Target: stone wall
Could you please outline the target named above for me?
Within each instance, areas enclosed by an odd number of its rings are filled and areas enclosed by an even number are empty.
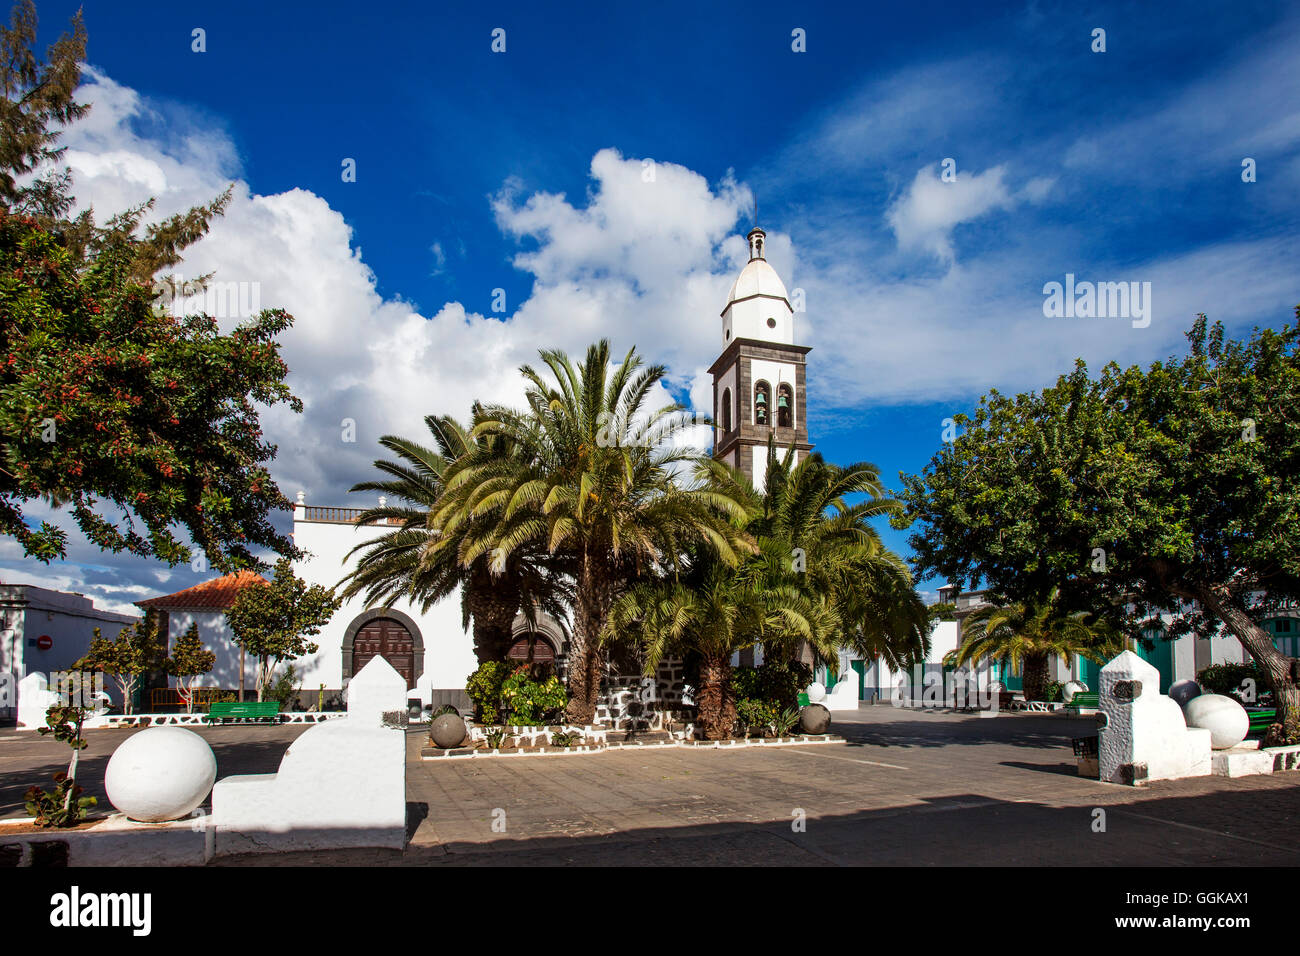
[[[684,662],[677,659],[666,659],[660,663],[656,675],[652,678],[645,675],[630,675],[610,676],[603,680],[595,714],[595,725],[615,730],[630,731],[652,731],[667,730],[670,723],[690,719],[695,708],[686,691]]]

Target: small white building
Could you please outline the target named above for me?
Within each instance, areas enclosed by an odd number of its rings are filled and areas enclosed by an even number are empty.
[[[158,614],[160,630],[167,636],[166,650],[169,654],[177,639],[184,635],[192,624],[197,625],[198,635],[204,646],[216,655],[213,671],[197,680],[197,686],[218,688],[236,692],[243,691],[250,698],[256,698],[256,659],[249,659],[235,642],[224,615],[240,591],[249,586],[264,586],[269,582],[260,574],[244,570],[214,578],[175,593],[136,602],[140,609]],[[142,708],[149,711],[151,701],[145,700]],[[170,686],[175,687],[175,678],[169,681]]]
[[[0,671],[5,683],[0,694],[0,717],[11,718],[16,715],[18,682],[30,674],[39,673],[49,677],[50,673],[69,670],[87,653],[97,626],[105,638],[114,638],[121,629],[136,622],[138,617],[95,608],[92,600],[79,593],[57,591],[32,585],[0,585]],[[112,694],[115,688],[107,686],[105,690]]]

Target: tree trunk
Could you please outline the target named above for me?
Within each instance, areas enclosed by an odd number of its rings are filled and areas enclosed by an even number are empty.
[[[731,668],[729,655],[706,656],[700,664],[700,691],[696,698],[698,723],[705,739],[712,740],[726,739],[732,735],[737,716],[735,702],[730,685]]]
[[[584,551],[579,568],[574,613],[574,627],[568,658],[568,687],[571,698],[565,711],[571,723],[586,725],[593,721],[600,690],[602,655],[598,640],[610,606],[612,590],[609,569],[604,561]]]
[[[1228,630],[1238,638],[1249,655],[1268,677],[1273,689],[1278,722],[1268,730],[1263,745],[1272,746],[1300,742],[1300,688],[1291,678],[1290,659],[1277,650],[1270,635],[1254,621],[1246,610],[1234,601],[1226,589],[1202,587],[1196,590],[1197,598],[1226,625]]]
[[[1045,653],[1025,654],[1023,661],[1023,689],[1026,701],[1045,701],[1049,674],[1049,655]]]
[[[513,626],[520,604],[518,589],[511,586],[508,576],[494,578],[486,568],[476,568],[466,586],[466,596],[471,616],[475,654],[479,663],[504,660],[512,643]]]

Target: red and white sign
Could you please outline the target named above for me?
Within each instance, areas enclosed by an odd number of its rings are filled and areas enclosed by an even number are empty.
[[[52,648],[53,644],[53,640],[51,636],[47,635],[42,635],[37,638],[37,646],[39,650],[46,651]]]

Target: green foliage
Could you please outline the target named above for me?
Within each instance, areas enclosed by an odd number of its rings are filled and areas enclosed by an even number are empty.
[[[296,699],[301,687],[301,676],[290,663],[272,683],[268,684],[262,696],[277,701],[282,711],[290,709]]]
[[[1064,683],[1056,680],[1051,680],[1046,683],[1043,698],[1044,702],[1059,702],[1063,700],[1063,691]]]
[[[540,681],[532,679],[526,666],[517,669],[503,681],[501,689],[501,708],[508,716],[507,723],[514,725],[540,725],[558,717],[568,702],[568,694],[562,682],[554,674]]]
[[[86,711],[81,707],[56,705],[49,708],[46,713],[46,726],[38,728],[38,733],[43,736],[51,736],[57,741],[65,742],[74,752],[84,749],[89,745],[83,736],[82,726],[87,715]]]
[[[292,542],[267,519],[269,511],[292,508],[266,470],[276,450],[262,439],[259,408],[284,403],[299,412],[303,407],[284,382],[287,371],[275,339],[293,323],[283,310],[265,310],[224,335],[209,315],[173,316],[159,302],[153,276],[180,261],[181,251],[201,237],[229,200],[230,194],[145,227],[150,201],[97,225],[89,211],[69,220],[71,179],[55,144],[62,126],[79,118],[88,107],[73,100],[85,54],[85,33],[78,14],[71,33],[51,46],[45,66],[31,53],[37,26],[34,6],[23,0],[0,41],[0,310],[0,435],[0,533],[15,538],[25,554],[47,562],[67,554],[67,532],[55,522],[29,523],[23,511],[35,500],[66,506],[81,533],[99,548],[157,558],[172,565],[191,559],[190,540],[221,570],[257,564],[254,549],[296,555]],[[26,175],[45,162],[54,170],[33,180]]]
[[[94,636],[86,655],[77,664],[77,668],[101,671],[114,679],[122,691],[125,714],[131,714],[134,691],[141,677],[165,666],[163,636],[159,630],[159,618],[154,614],[148,614],[144,619],[122,629],[115,639],[103,638],[99,627],[93,629]]]
[[[194,708],[198,680],[204,675],[211,672],[216,660],[215,653],[204,648],[199,636],[197,623],[192,623],[185,633],[174,642],[171,655],[163,662],[163,669],[177,679],[178,692],[185,704],[188,712],[192,713]]]
[[[1196,676],[1197,683],[1207,692],[1229,696],[1243,703],[1258,703],[1258,695],[1272,689],[1267,674],[1252,661],[1247,663],[1223,663],[1210,665],[1198,672]],[[1255,685],[1256,701],[1246,701],[1242,692],[1242,684],[1248,680],[1253,681]]]
[[[747,698],[770,702],[782,708],[796,703],[798,695],[812,680],[812,669],[801,661],[769,658],[756,667],[739,667],[734,669],[731,676],[732,689],[738,699]]]
[[[501,721],[501,707],[502,685],[507,676],[511,673],[511,666],[501,661],[485,661],[467,678],[466,692],[475,705],[477,721],[487,724],[495,724]]]
[[[527,665],[514,666],[501,661],[489,661],[480,665],[467,680],[466,691],[476,707],[476,716],[480,722],[490,724],[501,723],[509,725],[540,725],[559,715],[568,702],[568,695],[562,682],[553,675],[539,681],[532,678]]]
[[[524,366],[527,410],[485,408],[472,433],[492,437],[518,450],[508,461],[496,454],[476,453],[458,461],[446,476],[448,492],[431,519],[439,533],[428,561],[444,550],[456,553],[462,565],[488,555],[492,572],[502,571],[517,552],[541,548],[567,560],[577,592],[569,654],[570,720],[590,721],[601,679],[599,636],[617,593],[643,569],[672,561],[684,548],[695,546],[734,564],[745,547],[743,537],[728,519],[739,514],[738,506],[712,488],[681,485],[677,471],[700,461],[700,452],[681,441],[695,421],[676,403],[654,410],[646,405],[667,370],[662,366],[646,366],[633,349],[618,360],[606,340],[590,345],[584,361],[577,364],[565,353],[549,349],[540,354],[551,375]],[[469,527],[476,515],[493,514],[493,521]]]
[[[493,434],[473,434],[451,416],[425,416],[434,447],[394,435],[381,436],[379,444],[396,455],[398,461],[378,460],[373,463],[387,480],[359,482],[350,491],[376,493],[386,498],[384,506],[364,510],[357,524],[382,528],[380,535],[356,546],[350,554],[360,553],[354,571],[343,581],[343,597],[363,596],[367,607],[383,606],[400,597],[426,609],[460,589],[463,624],[472,627],[478,661],[501,660],[513,642],[513,624],[520,610],[532,620],[540,612],[565,622],[572,590],[562,572],[568,563],[563,554],[552,554],[541,541],[531,541],[512,551],[501,567],[492,568],[493,555],[485,552],[464,559],[460,543],[472,542],[495,526],[501,508],[484,509],[440,531],[431,526],[430,517],[446,490],[445,478],[453,464],[473,460],[483,467],[490,461],[505,469],[517,463],[523,447]],[[474,405],[474,426],[485,419],[482,407]]]
[[[273,581],[265,585],[252,585],[242,589],[225,615],[236,644],[258,659],[259,700],[263,700],[263,693],[275,664],[318,651],[318,645],[305,639],[317,634],[328,622],[342,602],[331,590],[318,585],[309,586],[294,574],[290,560],[282,557],[276,564]]]
[[[64,773],[60,772],[54,775],[55,787],[51,792],[34,785],[27,790],[24,797],[26,813],[34,818],[33,823],[40,828],[73,828],[84,820],[89,809],[97,805],[96,797],[81,797],[83,789]]]
[[[772,724],[775,735],[779,737],[788,735],[799,722],[801,714],[800,709],[797,705],[792,705],[778,712],[773,719]]]
[[[504,727],[493,727],[487,729],[484,735],[486,744],[489,749],[500,749],[504,743],[507,736],[507,733]]]
[[[983,581],[997,602],[1028,601],[1059,587],[1066,606],[1125,619],[1115,622],[1131,634],[1157,609],[1179,610],[1169,635],[1211,634],[1223,623],[1270,675],[1290,733],[1300,733],[1300,691],[1289,678],[1289,665],[1256,620],[1259,593],[1275,600],[1300,596],[1300,497],[1293,492],[1300,469],[1300,431],[1294,413],[1300,406],[1300,323],[1254,331],[1248,341],[1233,341],[1201,315],[1188,334],[1188,353],[1144,368],[1108,365],[1092,378],[1083,362],[1044,391],[1008,397],[993,391],[982,399],[973,417],[957,416],[962,432],[935,456],[922,474],[904,478],[905,519],[899,524],[917,523],[911,538],[915,571],[967,586]]]
[[[569,732],[559,731],[551,733],[551,744],[558,747],[567,748],[574,746],[581,738],[581,734],[576,731]]]
[[[435,710],[431,714],[431,719],[435,719],[440,716],[447,715],[461,716],[459,710],[451,704],[445,704]]]

